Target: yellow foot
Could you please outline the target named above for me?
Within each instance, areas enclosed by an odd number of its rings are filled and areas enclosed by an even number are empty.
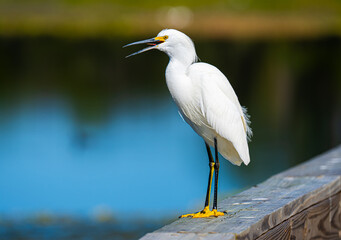
[[[223,216],[224,214],[223,212],[219,212],[215,209],[211,211],[210,211],[208,206],[201,211],[197,213],[181,215],[180,218],[188,217],[197,218],[201,218],[214,217]]]

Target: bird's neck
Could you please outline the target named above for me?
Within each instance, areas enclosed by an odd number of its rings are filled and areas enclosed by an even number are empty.
[[[193,44],[187,44],[183,45],[177,45],[176,47],[164,50],[169,57],[170,59],[169,66],[175,65],[177,69],[182,70],[180,69],[186,70],[192,63],[196,62],[197,58],[196,52]]]
[[[189,93],[185,90],[191,89],[192,82],[188,76],[188,69],[191,64],[184,64],[183,62],[179,61],[175,58],[170,58],[170,60],[166,70],[166,82],[169,90],[172,96],[172,97],[180,109],[181,109],[181,103],[187,102],[188,94]]]
[[[191,65],[196,61],[196,54],[194,46],[190,45],[185,48],[180,46],[176,49],[172,49],[172,51],[166,51],[170,59],[169,63],[166,70],[166,79],[167,85],[173,97],[177,103],[180,98],[184,98],[181,95],[185,89],[191,89],[191,81],[188,75],[188,70]]]
[[[166,75],[168,71],[169,73],[179,75],[188,73],[187,72],[188,68],[192,63],[193,62],[181,60],[174,57],[170,57],[170,61],[169,62],[166,71]]]

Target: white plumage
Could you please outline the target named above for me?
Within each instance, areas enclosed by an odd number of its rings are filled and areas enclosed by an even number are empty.
[[[173,29],[161,30],[157,37],[133,43],[125,46],[146,43],[151,46],[130,55],[127,57],[134,55],[153,49],[157,49],[164,52],[169,56],[170,60],[166,70],[166,82],[170,92],[183,118],[194,130],[198,134],[204,139],[209,159],[210,173],[204,209],[198,213],[182,215],[181,217],[217,217],[225,214],[217,210],[217,195],[219,168],[218,150],[222,156],[234,164],[239,166],[242,163],[248,165],[250,161],[249,151],[247,142],[252,134],[246,109],[241,106],[235,93],[229,82],[222,72],[215,67],[207,63],[197,62],[197,57],[194,45],[191,39],[183,33]],[[210,195],[213,176],[213,172],[215,172],[215,186],[213,208],[212,212],[209,209]],[[209,146],[215,147],[215,162],[213,159]]]
[[[207,63],[197,62],[197,57],[194,45],[192,41],[188,36],[181,32],[173,29],[165,29],[160,32],[156,38],[136,42],[125,46],[145,43],[153,45],[126,57],[134,55],[153,49],[157,49],[164,52],[169,56],[170,60],[166,70],[166,82],[171,94],[179,109],[180,113],[184,119],[210,146],[214,146],[214,138],[217,138],[218,149],[222,156],[227,159],[232,163],[239,166],[243,161],[246,165],[250,162],[249,151],[247,141],[252,134],[246,109],[241,106],[235,93],[228,80],[220,70],[213,66]]]
[[[184,119],[210,146],[214,146],[213,142],[215,137],[217,137],[218,149],[222,156],[235,165],[240,165],[243,161],[246,165],[250,162],[249,151],[247,141],[252,133],[249,126],[249,122],[245,108],[242,108],[232,87],[226,77],[215,67],[209,64],[200,62],[195,62],[197,58],[193,42],[184,34],[176,30],[167,29],[160,32],[157,36],[169,36],[164,44],[156,45],[158,49],[167,53],[171,59],[166,70],[166,82],[172,96],[178,107],[180,112]],[[172,40],[179,43],[172,44]],[[169,41],[169,45],[162,46]]]

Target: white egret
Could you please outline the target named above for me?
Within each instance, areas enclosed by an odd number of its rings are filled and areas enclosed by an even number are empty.
[[[198,213],[182,215],[181,217],[217,217],[225,214],[217,211],[217,194],[219,167],[218,150],[221,155],[232,163],[239,166],[243,162],[246,166],[250,161],[248,145],[247,141],[252,134],[246,109],[241,106],[233,89],[226,77],[215,67],[207,63],[197,62],[198,59],[193,42],[188,36],[181,32],[173,29],[165,29],[160,32],[157,37],[132,43],[123,47],[139,44],[146,44],[152,45],[126,57],[129,57],[149,50],[156,49],[164,52],[169,56],[170,60],[166,70],[166,82],[170,92],[184,120],[192,127],[194,131],[204,139],[206,148],[208,154],[210,171],[207,191],[204,209]],[[214,198],[212,212],[209,208],[212,180],[214,171],[215,173]],[[210,146],[215,147],[215,162],[213,159]]]

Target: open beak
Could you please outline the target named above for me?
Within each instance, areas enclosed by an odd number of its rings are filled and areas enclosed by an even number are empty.
[[[159,37],[155,37],[150,39],[139,41],[125,45],[123,48],[134,45],[141,44],[143,44],[152,45],[141,50],[131,54],[125,57],[127,58],[134,55],[140,54],[140,53],[148,51],[154,49],[160,44],[166,41],[163,38]]]

